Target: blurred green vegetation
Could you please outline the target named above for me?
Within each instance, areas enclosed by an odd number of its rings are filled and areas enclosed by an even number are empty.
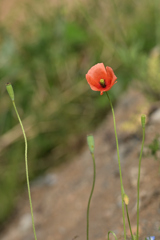
[[[15,101],[23,122],[29,142],[29,170],[31,179],[48,169],[68,159],[81,149],[82,144],[86,139],[86,134],[94,130],[107,113],[107,100],[105,96],[99,96],[99,92],[92,92],[85,79],[85,75],[90,67],[100,61],[114,69],[118,82],[110,92],[113,102],[131,84],[140,88],[152,97],[160,99],[160,75],[159,70],[160,56],[159,52],[160,34],[160,18],[159,14],[160,4],[159,0],[144,0],[140,1],[116,0],[105,1],[89,0],[87,2],[73,1],[73,7],[68,4],[59,4],[51,6],[43,0],[38,1],[34,0],[23,6],[19,11],[20,15],[13,9],[11,17],[1,22],[0,29],[0,112],[0,152],[1,156],[0,169],[0,222],[4,222],[14,205],[14,198],[22,188],[25,182],[24,155],[24,146],[22,134],[10,100],[5,89],[5,83],[11,82],[15,92]],[[17,21],[18,17],[23,21]]]
[[[154,141],[150,142],[152,143],[148,145],[150,146],[148,146],[151,151],[151,153],[155,158],[157,161],[157,151],[159,151],[160,149],[160,139],[158,135],[152,140]]]
[[[149,148],[151,153],[149,154],[153,156],[155,160],[159,161],[159,175],[160,173],[160,158],[159,154],[160,148],[160,136],[157,134],[150,144],[148,145],[148,149]]]

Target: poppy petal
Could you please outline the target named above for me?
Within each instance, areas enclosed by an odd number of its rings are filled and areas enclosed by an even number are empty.
[[[89,74],[95,81],[99,82],[100,79],[106,79],[107,75],[107,73],[105,67],[103,63],[99,63],[97,64],[92,67],[91,68],[88,72],[87,74]]]
[[[107,77],[110,81],[111,79],[111,85],[113,85],[117,78],[114,73],[112,69],[112,68],[107,66],[106,69],[107,73]]]
[[[87,81],[90,86],[92,90],[99,91],[99,86],[100,86],[99,82],[98,82],[91,77],[92,76],[87,73],[86,76]]]
[[[91,69],[87,72],[86,77],[87,81],[90,86],[92,90],[96,91],[100,91],[101,96],[103,93],[104,92],[110,90],[115,83],[117,82],[116,80],[117,78],[114,73],[112,69],[113,68],[108,67],[107,65],[106,69],[103,63],[99,63],[90,68]],[[104,80],[104,84],[102,86],[101,82],[102,78]]]

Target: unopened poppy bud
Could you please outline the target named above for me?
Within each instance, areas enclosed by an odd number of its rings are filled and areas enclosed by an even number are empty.
[[[93,153],[94,153],[94,139],[93,135],[88,135],[87,137],[87,141],[89,148],[90,152]]]
[[[125,205],[128,205],[129,203],[129,198],[125,193],[123,198]]]
[[[7,83],[6,86],[7,91],[12,101],[14,101],[14,93],[11,83]]]
[[[142,115],[141,116],[141,120],[142,128],[145,128],[146,119],[146,115],[144,114]]]

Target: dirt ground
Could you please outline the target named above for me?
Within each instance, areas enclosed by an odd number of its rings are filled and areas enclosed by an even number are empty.
[[[141,145],[142,133],[140,122],[140,117],[142,113],[147,114],[148,118],[147,123],[145,145],[142,161],[140,188],[140,235],[142,240],[147,236],[156,236],[156,240],[160,239],[160,232],[158,229],[160,225],[160,184],[159,161],[154,160],[149,151],[147,146],[152,142],[156,134],[160,134],[160,103],[149,103],[147,99],[139,92],[135,90],[129,90],[119,101],[115,108],[115,112],[119,142],[124,187],[126,194],[130,197],[129,208],[130,218],[133,231],[136,232],[136,192],[138,165],[138,161]],[[93,173],[92,159],[86,144],[82,152],[71,161],[47,173],[43,176],[32,183],[31,191],[33,204],[35,223],[38,240],[72,240],[76,238],[81,240],[86,238],[86,213],[87,203],[91,189]],[[118,166],[112,116],[111,112],[94,133],[95,143],[95,154],[97,170],[96,185],[91,203],[90,214],[90,239],[95,240],[107,239],[107,232],[111,229],[123,240],[123,230],[120,186]],[[17,207],[14,214],[0,235],[0,240],[34,240],[32,228],[28,197],[26,191],[20,198],[17,203]],[[130,235],[127,221],[126,220],[127,235]]]

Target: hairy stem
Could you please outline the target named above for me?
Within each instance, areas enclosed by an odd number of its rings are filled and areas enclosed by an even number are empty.
[[[137,187],[137,235],[136,233],[137,240],[139,239],[139,194],[140,180],[140,176],[141,162],[143,150],[145,135],[145,127],[143,127],[143,135],[141,149],[139,160],[138,176]]]
[[[112,112],[114,125],[114,129],[116,141],[117,151],[118,162],[119,168],[120,179],[121,191],[122,207],[123,222],[124,232],[124,239],[126,240],[126,233],[125,220],[124,205],[123,197],[124,195],[124,191],[122,178],[121,167],[119,152],[119,147],[117,133],[116,128],[116,124],[114,111],[112,103],[109,96],[107,92],[106,93],[106,94],[108,98]]]
[[[31,196],[30,188],[29,179],[28,167],[27,152],[28,154],[27,140],[24,128],[18,112],[14,101],[12,101],[14,108],[20,124],[23,134],[25,143],[25,160],[26,176],[27,183],[28,193],[30,206],[32,221],[32,223],[34,235],[35,240],[37,240],[35,228],[33,213],[32,203]]]
[[[91,192],[89,197],[87,209],[87,240],[89,240],[89,214],[90,204],[94,189],[96,176],[96,169],[95,160],[94,153],[91,153],[93,162],[93,169],[94,173],[93,176],[93,180]]]

